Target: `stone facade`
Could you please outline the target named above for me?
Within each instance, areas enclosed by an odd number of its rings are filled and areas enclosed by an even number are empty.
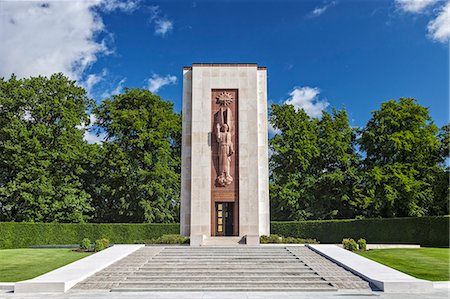
[[[213,90],[237,90],[238,98],[237,112],[238,118],[236,131],[238,143],[236,147],[238,166],[238,196],[239,200],[238,211],[238,235],[246,238],[247,244],[259,244],[259,235],[269,235],[270,228],[268,182],[267,94],[267,78],[266,69],[253,64],[193,64],[192,67],[185,67],[183,71],[183,106],[182,167],[181,216],[181,235],[191,236],[191,245],[203,245],[206,238],[213,236],[214,229],[211,218],[214,212],[212,197],[212,145],[215,141],[211,126],[214,111],[211,99]]]

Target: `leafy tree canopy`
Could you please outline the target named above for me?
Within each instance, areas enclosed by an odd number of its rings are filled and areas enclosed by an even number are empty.
[[[302,108],[297,110],[291,105],[272,105],[271,114],[271,125],[280,131],[269,141],[272,154],[270,161],[271,177],[270,188],[271,208],[272,218],[278,220],[294,220],[332,218],[354,217],[358,210],[367,207],[367,198],[362,195],[361,191],[358,165],[359,157],[354,148],[355,136],[355,130],[349,126],[346,111],[333,109],[331,114],[324,112],[321,119],[315,119],[308,116]]]
[[[165,101],[147,90],[139,89],[126,89],[125,93],[113,96],[113,98],[104,100],[94,112],[98,119],[98,126],[107,133],[107,142],[103,143],[98,162],[92,176],[91,194],[93,194],[95,211],[94,215],[95,221],[130,222],[173,222],[178,220],[180,185],[180,157],[181,129],[181,118],[179,114],[174,113],[172,103]]]
[[[436,199],[433,190],[437,173],[443,170],[439,165],[442,161],[441,152],[441,140],[437,137],[438,129],[432,121],[427,108],[418,104],[416,100],[408,98],[402,98],[397,101],[391,100],[382,104],[381,109],[372,113],[372,117],[363,129],[360,142],[361,148],[366,154],[366,158],[364,162],[364,168],[367,174],[367,189],[374,201],[373,215],[385,217],[402,216],[420,216],[429,215]]]
[[[88,220],[87,213],[91,210],[90,197],[83,187],[79,176],[85,171],[89,146],[83,139],[83,131],[80,126],[89,122],[86,110],[93,104],[87,98],[85,90],[76,86],[74,81],[69,80],[61,74],[56,74],[49,77],[34,77],[27,79],[17,79],[14,75],[8,80],[0,78],[0,221],[81,222]]]

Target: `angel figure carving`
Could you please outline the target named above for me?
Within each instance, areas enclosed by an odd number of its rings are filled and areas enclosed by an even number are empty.
[[[219,145],[218,151],[219,155],[219,171],[217,179],[219,185],[224,186],[228,185],[232,183],[233,179],[230,173],[231,156],[233,155],[234,151],[233,144],[231,140],[231,134],[229,128],[227,124],[222,124],[216,123],[216,138]]]
[[[230,185],[233,181],[231,174],[231,158],[234,153],[234,149],[232,141],[233,122],[231,109],[226,107],[233,101],[231,94],[227,92],[222,92],[217,98],[217,103],[221,106],[219,110],[216,114],[216,140],[219,144],[218,151],[218,160],[217,184],[223,187]]]

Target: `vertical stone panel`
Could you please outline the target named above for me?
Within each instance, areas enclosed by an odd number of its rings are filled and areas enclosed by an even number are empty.
[[[191,187],[191,236],[194,243],[201,242],[204,236],[210,236],[210,170],[211,165],[210,160],[210,146],[208,142],[208,136],[210,133],[210,122],[211,108],[210,97],[206,96],[205,89],[208,85],[203,84],[203,68],[192,68],[192,129],[191,134],[197,138],[192,140],[191,177],[192,182]]]
[[[183,236],[190,236],[191,210],[191,135],[192,105],[192,70],[183,70],[183,92],[182,115],[182,150],[181,173],[181,195],[180,218],[180,234]]]
[[[264,68],[263,70],[258,70],[258,157],[259,199],[259,235],[270,235],[270,214],[269,191],[269,180],[268,173],[269,175],[268,162],[268,118],[267,95],[267,72]]]
[[[238,75],[234,77],[240,85],[239,128],[239,146],[247,150],[239,155],[240,187],[239,191],[240,203],[240,231],[242,236],[258,236],[259,233],[258,226],[259,221],[258,216],[259,207],[258,206],[258,158],[257,151],[258,145],[257,122],[257,66],[252,67],[245,67],[240,77],[238,71]]]

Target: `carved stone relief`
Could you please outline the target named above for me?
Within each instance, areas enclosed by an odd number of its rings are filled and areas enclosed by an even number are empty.
[[[233,99],[231,94],[227,92],[221,92],[216,98],[216,102],[220,107],[215,117],[216,121],[215,128],[216,141],[218,144],[218,171],[216,179],[218,186],[224,187],[231,184],[234,181],[230,171],[231,159],[234,153],[234,146],[232,140],[232,132],[234,131],[232,114],[231,110],[228,106],[232,103]]]

